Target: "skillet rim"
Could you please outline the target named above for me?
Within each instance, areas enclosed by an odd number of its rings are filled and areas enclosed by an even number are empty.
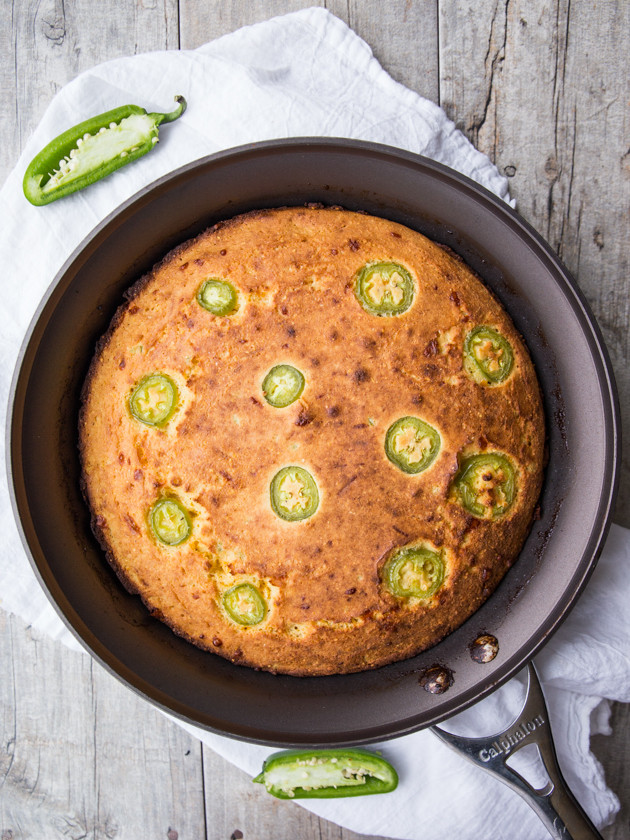
[[[329,746],[366,743],[404,735],[444,719],[486,696],[508,680],[544,646],[577,601],[594,569],[610,526],[619,477],[620,422],[618,401],[611,364],[599,327],[578,285],[549,245],[518,213],[492,192],[458,172],[428,158],[381,144],[338,138],[287,138],[250,144],[218,152],[187,164],[144,187],[104,218],[77,247],[64,263],[43,297],[29,326],[20,351],[10,390],[7,431],[7,463],[11,501],[23,544],[32,567],[51,602],[74,636],[106,669],[133,690],[171,714],[209,730],[236,738],[271,745]],[[604,487],[609,491],[601,493],[588,540],[570,586],[571,592],[559,608],[549,612],[538,629],[535,644],[523,643],[505,664],[493,673],[492,679],[478,679],[473,696],[465,696],[455,704],[447,694],[441,704],[442,712],[434,712],[429,721],[417,722],[417,716],[398,722],[397,729],[373,727],[358,734],[313,738],[311,733],[296,733],[288,740],[263,734],[250,726],[233,726],[230,732],[193,717],[189,707],[152,686],[121,662],[78,616],[47,565],[43,570],[35,558],[28,537],[30,511],[22,511],[20,496],[24,494],[23,486],[16,487],[22,439],[19,423],[23,406],[19,404],[25,367],[34,351],[32,344],[44,317],[68,273],[90,250],[94,251],[125,215],[139,211],[161,190],[175,187],[177,182],[202,168],[225,165],[252,156],[273,155],[283,151],[296,152],[314,150],[336,151],[343,154],[375,156],[427,170],[433,175],[456,184],[458,189],[471,193],[482,204],[491,206],[492,213],[505,216],[520,236],[533,243],[561,285],[572,311],[588,329],[584,334],[599,372],[598,381],[606,418],[605,443],[607,454]],[[27,512],[28,525],[21,519]]]

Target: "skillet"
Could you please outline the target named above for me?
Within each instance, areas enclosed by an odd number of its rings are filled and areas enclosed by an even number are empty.
[[[616,494],[619,445],[619,413],[611,367],[599,329],[578,287],[550,248],[507,204],[468,178],[423,157],[377,144],[347,140],[306,138],[263,142],[212,155],[187,165],[139,192],[95,228],[59,272],[34,317],[20,354],[10,396],[7,454],[12,501],[25,547],[40,582],[69,628],[103,666],[148,700],[180,718],[217,733],[264,744],[322,746],[363,744],[398,736],[432,725],[468,707],[508,680],[542,647],[575,603],[595,566],[608,528]],[[126,289],[172,247],[218,221],[250,209],[309,203],[337,204],[400,222],[455,250],[473,267],[504,305],[527,342],[541,385],[547,422],[549,461],[537,519],[520,556],[490,599],[465,624],[433,648],[409,660],[360,674],[307,678],[277,676],[241,667],[190,646],[149,615],[138,598],[123,590],[90,532],[89,515],[80,493],[76,429],[80,390],[97,340],[105,331]],[[497,636],[500,654],[483,665],[472,659],[469,646],[481,633]],[[446,670],[453,683],[440,695],[423,690],[426,672],[436,665]]]

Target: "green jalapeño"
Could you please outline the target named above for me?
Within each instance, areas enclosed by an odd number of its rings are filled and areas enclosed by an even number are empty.
[[[506,338],[493,328],[486,326],[477,326],[467,336],[464,343],[464,369],[473,380],[481,384],[498,385],[507,379],[512,369],[514,360],[512,348]]]
[[[306,469],[298,466],[288,466],[281,469],[274,477],[270,486],[270,496],[271,506],[277,516],[286,521],[297,521],[306,519],[315,513],[319,505],[319,494],[317,486],[313,477]]]
[[[398,785],[398,775],[393,766],[378,754],[359,748],[312,750],[288,750],[274,753],[265,760],[262,771],[252,780],[263,785],[270,794],[280,799],[317,798],[324,799],[386,793],[393,791]]]
[[[409,271],[403,266],[394,262],[370,262],[361,268],[356,276],[355,285],[355,296],[362,307],[371,314],[378,316],[397,316],[407,311],[413,302],[415,289],[413,279]]]
[[[416,474],[425,470],[433,463],[439,452],[441,444],[440,436],[437,430],[419,418],[411,416],[407,416],[395,421],[388,429],[385,439],[385,452],[389,460],[402,471],[409,474]]]
[[[234,287],[229,283],[218,278],[208,278],[202,285],[197,294],[197,301],[202,307],[217,316],[227,316],[231,314],[236,310],[238,301],[237,293]]]
[[[143,378],[136,386],[129,399],[129,409],[133,417],[146,425],[158,427],[165,425],[173,414],[177,406],[178,396],[177,387],[171,378],[163,374],[153,374]]]
[[[250,583],[245,582],[234,585],[223,594],[222,600],[223,606],[229,616],[235,623],[245,626],[253,626],[262,622],[266,616],[267,608],[265,601],[257,587]]]
[[[181,544],[189,537],[191,530],[191,520],[188,512],[179,501],[172,499],[161,499],[151,509],[149,515],[149,522],[152,532],[158,541],[168,546],[175,546]]]
[[[433,595],[441,586],[444,580],[445,572],[445,565],[442,555],[424,546],[415,546],[398,549],[388,560],[383,567],[382,577],[386,587],[394,596],[401,598],[413,598],[426,599]]]
[[[289,364],[281,364],[273,367],[264,378],[262,385],[263,396],[271,406],[279,408],[285,407],[296,401],[302,394],[305,384],[305,378],[299,370]]]
[[[465,509],[477,518],[486,519],[494,519],[506,513],[513,504],[516,493],[515,469],[507,456],[495,452],[470,455],[462,460],[453,484],[456,497]]]

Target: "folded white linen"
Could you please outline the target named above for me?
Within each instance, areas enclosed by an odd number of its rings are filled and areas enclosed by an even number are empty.
[[[316,7],[245,28],[193,51],[158,52],[115,60],[96,67],[69,83],[56,95],[0,193],[3,221],[0,237],[0,260],[7,278],[0,306],[3,329],[0,338],[0,394],[6,406],[18,350],[37,305],[60,267],[96,224],[141,188],[182,165],[216,151],[264,139],[301,136],[331,136],[371,140],[423,154],[461,171],[509,202],[507,182],[486,157],[475,150],[439,107],[393,81],[374,58],[369,47],[339,19]],[[589,747],[591,733],[608,731],[609,700],[630,701],[630,623],[626,606],[630,599],[630,534],[614,525],[599,564],[576,608],[536,660],[548,700],[560,762],[579,801],[599,827],[610,822],[620,807]],[[303,807],[358,832],[402,838],[505,838],[510,840],[547,838],[546,831],[519,797],[465,762],[426,731],[377,745],[399,770],[401,781],[396,793],[363,799],[306,801]],[[60,131],[93,115],[132,101],[154,111],[170,111],[174,94],[183,94],[190,104],[183,118],[162,132],[158,150],[85,191],[42,209],[30,206],[23,197],[21,183],[25,167],[36,152]],[[28,563],[17,529],[7,516],[0,556],[0,607],[18,615],[53,638],[82,650],[47,601]],[[496,730],[498,720],[516,709],[518,686],[514,681],[464,714],[468,724],[481,734]],[[253,776],[271,749],[224,738],[184,725],[193,735]],[[0,482],[0,500],[6,512],[11,505],[5,476]]]

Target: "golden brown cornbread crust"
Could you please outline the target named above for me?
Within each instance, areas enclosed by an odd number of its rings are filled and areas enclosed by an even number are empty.
[[[219,225],[179,247],[135,285],[97,349],[84,390],[79,430],[85,489],[97,535],[118,575],[130,591],[139,593],[151,612],[193,643],[241,664],[287,674],[314,675],[359,671],[407,658],[433,645],[467,619],[493,591],[518,554],[530,526],[543,477],[544,421],[536,375],[524,345],[503,308],[462,261],[416,232],[392,222],[335,208],[305,207],[253,212]],[[517,499],[506,515],[494,521],[474,518],[457,501],[450,490],[462,454],[485,451],[506,453],[517,467]],[[394,548],[422,543],[442,552],[446,562],[445,583],[431,598],[410,602],[392,595],[383,584],[380,570]],[[399,262],[411,272],[417,286],[413,305],[402,316],[378,317],[363,310],[354,293],[354,277],[360,268],[372,260]],[[415,476],[400,471],[384,454],[384,435],[394,420],[409,415],[420,417],[441,433],[441,449],[432,466]],[[491,325],[510,340],[515,362],[508,380],[498,386],[478,385],[463,371],[462,348],[465,335],[477,324]],[[286,522],[274,514],[269,501],[270,479],[284,465],[302,465],[315,477],[321,498],[317,513],[304,521]],[[163,429],[143,425],[129,413],[128,399],[139,379],[154,372],[171,375],[179,390],[179,407]],[[179,546],[162,546],[151,533],[146,516],[157,498],[176,496],[192,515],[192,535]],[[260,624],[246,628],[231,621],[220,604],[223,591],[242,580],[257,584],[265,596],[269,612]],[[284,362],[303,372],[307,383],[300,400],[285,408],[273,408],[263,398],[261,384],[269,369]],[[239,309],[221,318],[201,308],[195,296],[207,277],[227,279],[238,291]]]

